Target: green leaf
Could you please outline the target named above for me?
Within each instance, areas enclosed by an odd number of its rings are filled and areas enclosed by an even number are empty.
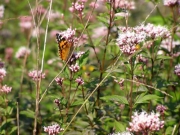
[[[28,109],[29,110],[23,111],[22,111],[19,113],[24,115],[25,115],[25,116],[30,118],[34,118],[35,114],[34,112]]]
[[[74,103],[70,106],[75,106],[82,105],[84,101],[85,100],[80,100],[73,102]]]
[[[88,59],[89,53],[89,49],[88,52],[87,50],[79,60],[79,65],[81,66],[86,64]]]
[[[128,104],[128,102],[126,98],[121,96],[116,95],[113,95],[109,96],[101,97],[102,100],[109,101],[116,101],[123,104]]]
[[[116,132],[121,132],[127,130],[124,128],[126,128],[124,124],[122,124],[122,122],[115,121],[114,124],[114,126],[116,130]]]
[[[144,94],[146,93],[144,93],[142,94],[136,98],[135,103],[136,104],[145,103],[149,103],[146,101],[152,100],[156,100],[160,98],[162,98],[156,95],[151,94],[145,95]]]
[[[157,58],[157,60],[168,60],[173,58],[171,57],[162,55],[158,55]]]
[[[13,134],[14,132],[14,135],[16,130],[17,132],[17,126],[13,126],[13,127],[10,132],[10,134]]]

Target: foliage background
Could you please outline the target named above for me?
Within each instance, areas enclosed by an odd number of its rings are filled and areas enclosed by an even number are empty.
[[[108,18],[108,5],[104,4],[105,10],[103,11],[94,10],[93,15],[93,19],[89,21],[88,26],[85,31],[84,26],[81,21],[76,15],[71,13],[68,9],[73,1],[59,0],[53,0],[52,5],[52,10],[64,14],[64,18],[61,17],[50,20],[48,29],[43,72],[46,72],[46,78],[41,80],[40,91],[40,98],[47,88],[47,91],[40,104],[38,120],[38,134],[46,134],[43,130],[43,126],[47,126],[55,122],[66,128],[69,123],[84,101],[82,94],[83,89],[87,98],[90,95],[103,78],[109,73],[111,74],[102,83],[100,89],[101,93],[99,99],[100,104],[97,104],[97,91],[92,95],[69,126],[65,134],[101,134],[99,135],[125,131],[130,120],[129,107],[127,97],[128,90],[131,86],[131,81],[124,81],[124,90],[115,82],[113,77],[120,78],[131,79],[131,75],[128,63],[128,58],[125,56],[120,56],[118,63],[121,66],[114,66],[114,71],[110,72],[115,59],[119,54],[120,50],[116,45],[117,31],[110,34],[110,39],[107,46],[105,46],[105,39],[101,40],[102,36],[98,37],[99,32],[95,29],[103,26],[108,27],[108,23],[104,23],[104,18]],[[0,124],[0,130],[1,134],[17,134],[18,127],[17,122],[17,114],[19,114],[20,134],[32,134],[34,126],[34,122],[36,102],[36,82],[32,81],[28,76],[28,72],[32,70],[41,68],[41,62],[45,38],[45,33],[47,22],[47,17],[43,14],[34,14],[36,18],[36,23],[40,25],[37,27],[43,31],[39,36],[39,43],[37,43],[37,37],[22,31],[19,25],[20,21],[19,17],[32,15],[30,11],[41,4],[48,12],[50,3],[44,0],[40,1],[32,1],[10,0],[8,1],[0,1],[0,4],[5,7],[4,16],[1,20],[3,23],[0,29],[0,61],[4,63],[7,74],[1,85],[7,84],[12,87],[12,92],[7,95],[7,98],[2,95],[0,98],[0,115],[1,119]],[[150,72],[152,65],[148,66],[142,72],[141,67],[145,63],[136,63],[136,69],[134,73],[137,77],[133,86],[134,93],[132,97],[134,101],[133,111],[138,111],[145,110],[148,112],[155,111],[157,105],[162,104],[168,108],[164,116],[165,124],[163,130],[152,134],[172,134],[174,126],[176,125],[175,134],[178,134],[180,110],[180,91],[179,78],[174,73],[174,66],[180,62],[180,57],[171,57],[168,53],[164,53],[161,57],[157,58],[154,64],[153,78],[151,78],[152,72]],[[79,47],[74,51],[85,51],[86,53],[79,62],[81,70],[75,75],[74,79],[79,76],[82,76],[85,82],[83,86],[78,88],[74,103],[69,109],[68,114],[66,114],[66,108],[67,98],[63,98],[61,88],[54,82],[49,86],[50,83],[58,73],[65,78],[64,85],[66,89],[66,93],[71,93],[72,95],[76,88],[76,84],[74,81],[69,92],[69,73],[68,68],[61,70],[65,64],[58,56],[58,50],[56,41],[55,32],[66,30],[69,26],[76,30],[76,36],[79,37],[83,31],[90,34],[91,40],[89,36],[85,43]],[[152,23],[156,25],[164,25],[171,30],[174,25],[179,29],[179,20],[174,22],[170,8],[164,6],[161,0],[151,1],[135,0],[136,9],[130,11],[131,14],[128,19],[128,26],[136,26],[140,24],[147,18],[146,23]],[[17,59],[15,55],[20,46],[25,46],[31,49],[31,54],[25,59]],[[107,50],[104,69],[100,71],[93,49],[93,45],[97,52],[99,58],[102,63],[105,47]],[[87,5],[92,1],[88,1],[85,5],[83,23],[85,24],[89,15],[93,9]],[[125,26],[125,20],[123,17],[116,21],[114,26]],[[58,108],[54,103],[54,99],[60,99],[62,104],[61,115]],[[136,83],[142,81],[139,75],[143,73],[148,77],[143,81],[143,85]],[[140,53],[149,58],[148,50],[144,48]],[[155,43],[158,49],[154,52],[157,53],[160,47],[160,39]],[[175,33],[174,39],[179,40],[179,35]],[[5,103],[5,98],[8,100],[8,107]],[[12,49],[12,53],[7,50]],[[175,52],[179,51],[176,47]],[[99,76],[102,72],[102,77]],[[157,7],[154,8],[157,3]],[[172,64],[169,64],[171,60]],[[112,95],[118,95],[118,97]]]

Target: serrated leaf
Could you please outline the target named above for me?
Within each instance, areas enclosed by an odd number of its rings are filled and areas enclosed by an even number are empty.
[[[118,95],[113,95],[109,96],[101,97],[102,100],[109,101],[116,101],[123,104],[128,104],[128,102],[126,98]]]
[[[156,100],[160,98],[162,98],[156,95],[148,94],[149,95],[144,95],[144,93],[142,94],[138,97],[136,99],[135,104],[145,103],[149,103],[146,101],[152,100]]]

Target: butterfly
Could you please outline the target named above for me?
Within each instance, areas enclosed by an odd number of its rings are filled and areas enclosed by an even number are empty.
[[[67,61],[69,57],[69,55],[73,45],[73,43],[68,41],[59,34],[57,32],[56,36],[57,44],[58,42],[59,54],[60,57],[63,61]]]

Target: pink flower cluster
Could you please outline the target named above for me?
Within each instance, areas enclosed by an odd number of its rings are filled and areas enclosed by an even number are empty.
[[[67,30],[59,33],[60,37],[61,35],[63,39],[64,38],[70,42],[74,42],[74,37],[75,39],[74,35],[75,37],[75,30],[73,30],[70,28],[67,29]]]
[[[73,13],[74,12],[78,12],[79,16],[82,16],[84,8],[84,3],[86,2],[81,1],[77,1],[75,4],[73,1],[71,8],[70,6],[69,11]]]
[[[129,123],[129,127],[126,129],[131,132],[140,133],[144,135],[146,135],[151,132],[160,130],[164,125],[164,121],[161,121],[159,118],[159,113],[153,113],[153,112],[149,114],[146,112],[144,111],[140,113],[136,112],[134,114],[132,117],[132,122]]]
[[[30,52],[31,52],[29,48],[25,47],[20,47],[18,51],[17,52],[15,57],[17,58],[21,58],[25,57],[25,56],[30,54]]]
[[[60,127],[58,124],[55,124],[51,126],[44,127],[44,131],[48,133],[48,135],[56,135],[65,129],[61,128]]]
[[[0,19],[2,18],[3,18],[4,14],[4,6],[2,5],[0,5]],[[3,23],[1,20],[0,21],[0,29]]]
[[[4,6],[2,5],[0,5],[0,18],[3,18],[4,14]]]
[[[77,53],[73,53],[72,57],[71,55],[70,63],[72,63],[79,59],[84,53],[85,52],[79,52]]]
[[[6,75],[6,70],[4,68],[0,68],[0,81],[3,80]]]
[[[20,23],[19,24],[22,30],[25,31],[23,30],[28,30],[32,28],[33,26],[32,21],[32,17],[30,16],[23,16],[25,17],[20,17]]]
[[[45,78],[45,73],[43,73],[39,70],[40,71],[36,70],[32,70],[34,71],[30,71],[28,74],[30,78],[31,77],[34,81],[38,81],[43,78]]]
[[[2,88],[0,90],[1,93],[9,94],[7,93],[11,92],[12,87],[7,87],[9,86],[6,85],[2,86]]]
[[[134,30],[137,34],[138,33],[144,32],[145,33],[147,38],[155,39],[158,38],[168,38],[170,36],[170,32],[166,27],[162,26],[158,25],[160,26],[156,26],[152,24],[148,23],[147,25],[141,25],[134,28]]]
[[[134,1],[124,0],[115,0],[115,8],[127,9],[130,10],[135,9],[135,2]]]
[[[75,80],[78,84],[79,85],[83,85],[84,83],[83,79],[80,77],[79,77]]]
[[[166,109],[167,111],[167,108],[166,107],[162,105],[158,105],[156,108],[156,109],[162,116],[164,113]]]
[[[56,77],[58,78],[55,78],[56,83],[61,86],[62,86],[64,79],[65,78]]]
[[[137,50],[136,45],[137,45],[143,42],[147,39],[153,39],[153,40],[157,38],[166,38],[170,36],[170,33],[168,29],[162,26],[155,26],[152,24],[148,24],[145,26],[146,25],[141,25],[133,28],[127,27],[129,28],[124,27],[120,27],[122,33],[120,33],[118,38],[117,39],[117,44],[120,48],[121,51],[126,54],[130,55],[134,53]]]
[[[141,43],[141,42],[145,41],[146,37],[145,33],[141,32],[140,33],[136,33],[133,31],[127,31],[125,32],[120,34],[120,35],[117,40],[117,44],[120,48],[120,50],[124,53],[129,55],[133,54],[136,50],[136,45]]]
[[[74,73],[79,71],[80,68],[78,64],[77,63],[75,65],[71,65],[69,68],[73,73],[74,71]]]
[[[174,73],[178,76],[180,77],[180,64],[179,64],[175,66]]]
[[[164,5],[167,6],[171,7],[176,5],[180,4],[180,1],[178,0],[164,0]]]
[[[59,99],[55,99],[54,102],[58,107],[60,104],[60,100]]]

